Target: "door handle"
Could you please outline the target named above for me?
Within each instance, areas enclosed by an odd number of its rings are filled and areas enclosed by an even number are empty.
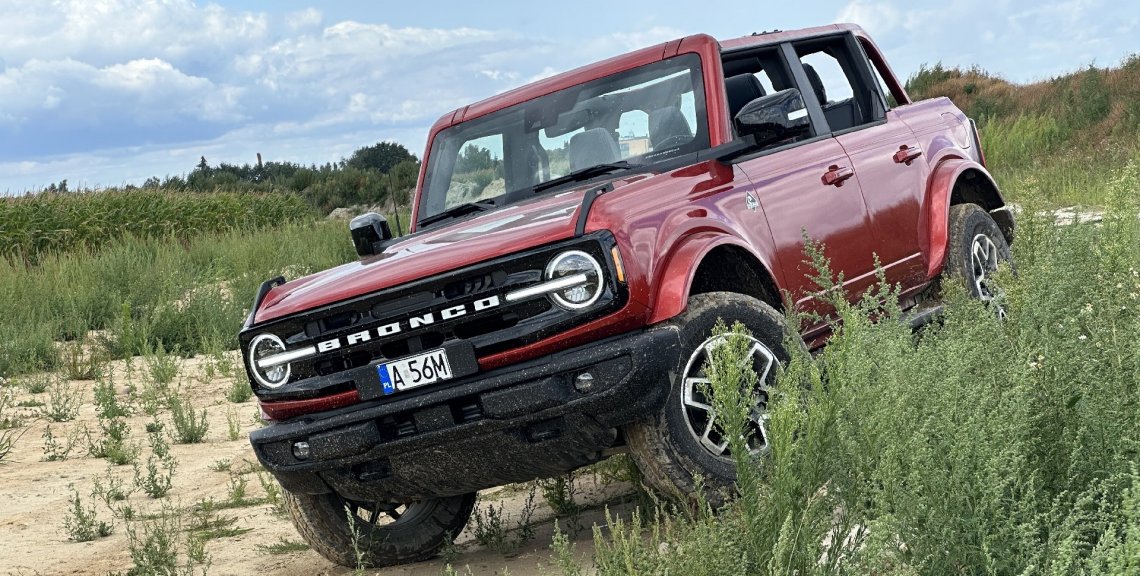
[[[901,145],[898,151],[893,156],[894,162],[900,164],[911,165],[914,160],[921,156],[924,153],[920,147],[916,146]]]
[[[855,175],[855,172],[849,167],[845,166],[831,165],[826,173],[822,177],[822,181],[824,185],[832,185],[838,187],[842,187],[843,183]]]

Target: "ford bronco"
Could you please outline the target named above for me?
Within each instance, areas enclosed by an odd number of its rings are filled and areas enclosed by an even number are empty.
[[[731,486],[734,468],[701,383],[716,319],[745,323],[753,335],[752,356],[765,387],[785,359],[783,307],[794,306],[827,318],[803,263],[804,232],[821,243],[852,299],[876,281],[876,259],[918,321],[938,306],[931,289],[944,274],[982,299],[995,296],[989,273],[1008,256],[1014,221],[985,165],[975,124],[946,98],[913,102],[875,44],[858,26],[842,24],[719,41],[707,35],[687,36],[544,79],[448,113],[431,127],[412,206],[411,234],[394,239],[384,217],[369,212],[348,226],[360,260],[299,279],[266,281],[239,336],[245,363],[267,425],[249,436],[258,459],[280,481],[293,522],[314,549],[341,565],[355,564],[354,541],[374,567],[429,558],[466,525],[479,489],[565,473],[627,450],[649,483],[672,494],[694,494],[697,474],[709,488]],[[764,393],[757,392],[749,448],[765,450]],[[823,321],[799,330],[807,347],[823,345],[829,326]]]

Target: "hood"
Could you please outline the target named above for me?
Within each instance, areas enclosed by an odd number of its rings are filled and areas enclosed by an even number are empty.
[[[268,292],[254,318],[254,323],[261,323],[492,259],[530,248],[570,238],[574,233],[584,191],[595,183],[524,203],[512,205],[449,225],[444,225],[397,241],[379,254],[333,268],[277,286]],[[349,233],[346,227],[345,238],[349,242]]]

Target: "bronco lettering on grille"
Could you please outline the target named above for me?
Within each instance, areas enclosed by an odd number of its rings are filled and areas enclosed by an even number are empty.
[[[444,320],[449,320],[461,317],[474,312],[479,312],[500,306],[500,300],[497,295],[484,298],[467,304],[452,306],[439,311],[431,311],[417,316],[413,316],[401,322],[394,322],[318,343],[317,352],[323,353],[369,341],[374,337],[381,338],[433,324],[437,318]]]

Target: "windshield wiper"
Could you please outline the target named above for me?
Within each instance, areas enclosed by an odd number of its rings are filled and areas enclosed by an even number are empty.
[[[568,183],[582,181],[592,177],[622,170],[627,170],[639,167],[639,165],[631,164],[627,161],[622,160],[615,162],[598,164],[573,171],[563,176],[538,184],[533,187],[533,192],[537,193],[542,191]]]
[[[423,219],[418,222],[419,226],[427,226],[444,220],[453,218],[476,212],[481,212],[489,210],[495,206],[494,201],[489,199],[476,202],[466,203],[455,206]]]

